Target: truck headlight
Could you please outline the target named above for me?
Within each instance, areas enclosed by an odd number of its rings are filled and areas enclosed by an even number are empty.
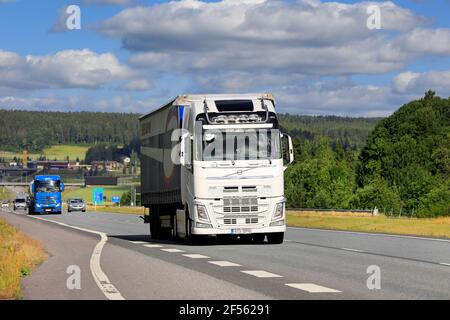
[[[56,207],[60,207],[61,205],[62,204],[58,203],[57,202]]]
[[[279,202],[281,203],[277,203],[275,209],[274,214],[272,220],[274,220],[279,219],[283,217],[284,202]]]
[[[199,219],[205,221],[210,222],[209,217],[207,213],[206,207],[203,205],[199,205],[198,203],[197,208],[197,215]]]
[[[42,204],[38,203],[37,202],[36,207],[40,208],[42,206],[40,205]]]

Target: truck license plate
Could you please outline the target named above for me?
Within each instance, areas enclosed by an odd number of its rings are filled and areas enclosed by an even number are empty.
[[[252,230],[247,228],[235,228],[230,230],[231,234],[248,234],[252,233]]]
[[[45,209],[45,212],[51,212],[51,209]]]

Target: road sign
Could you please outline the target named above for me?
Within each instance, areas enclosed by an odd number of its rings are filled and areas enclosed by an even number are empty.
[[[115,203],[120,203],[120,196],[112,196],[112,202]]]
[[[93,200],[94,204],[99,205],[103,204],[103,195],[104,189],[102,188],[95,188],[94,190],[93,188],[92,198],[92,202]]]

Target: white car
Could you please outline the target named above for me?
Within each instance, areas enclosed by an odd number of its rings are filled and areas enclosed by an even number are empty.
[[[8,200],[3,200],[1,204],[1,208],[9,208],[9,204]]]

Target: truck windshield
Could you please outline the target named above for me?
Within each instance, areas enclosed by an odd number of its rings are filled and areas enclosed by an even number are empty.
[[[35,181],[35,188],[36,192],[59,192],[60,190],[60,181],[48,180],[44,181]]]
[[[281,159],[280,137],[280,133],[278,129],[224,129],[220,130],[216,129],[203,130],[201,148],[196,158],[205,161],[216,160],[252,160]]]

